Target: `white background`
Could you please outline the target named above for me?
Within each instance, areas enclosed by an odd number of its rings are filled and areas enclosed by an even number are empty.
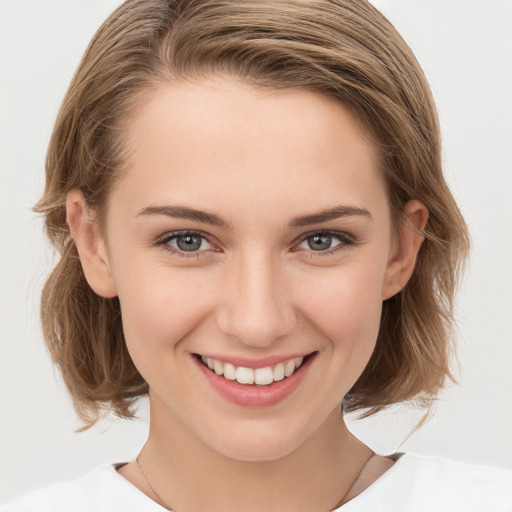
[[[374,0],[412,46],[426,72],[438,103],[444,136],[444,156],[447,175],[470,226],[474,244],[470,266],[459,296],[460,385],[451,387],[444,393],[432,421],[408,438],[408,433],[421,416],[408,410],[398,417],[395,412],[364,422],[351,421],[352,428],[375,449],[381,451],[410,450],[512,468],[512,370],[512,0]],[[43,189],[45,152],[57,110],[79,58],[96,29],[119,0],[0,0],[0,414],[0,502],[5,502],[29,490],[55,481],[75,478],[103,462],[132,459],[144,441],[147,430],[147,404],[142,403],[140,420],[131,422],[104,422],[83,434],[72,433],[79,426],[61,382],[49,362],[41,338],[38,315],[39,292],[53,257],[41,233],[41,221],[30,211]]]

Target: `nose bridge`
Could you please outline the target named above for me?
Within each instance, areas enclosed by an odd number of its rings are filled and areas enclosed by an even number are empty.
[[[291,332],[295,326],[296,320],[289,289],[286,285],[286,278],[284,270],[277,259],[269,251],[253,250],[240,255],[232,265],[227,282],[224,306],[219,315],[219,326],[224,332],[240,339],[244,344],[256,347],[262,347],[270,345],[275,340]]]

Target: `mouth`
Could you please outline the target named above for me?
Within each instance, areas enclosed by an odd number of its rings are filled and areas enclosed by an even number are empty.
[[[314,352],[304,356],[291,357],[276,364],[257,368],[251,368],[244,366],[236,366],[232,363],[209,357],[196,354],[196,356],[202,364],[217,376],[222,377],[228,381],[232,381],[242,385],[264,387],[288,379],[307,362],[316,353]]]
[[[309,369],[318,352],[313,352],[303,356],[291,355],[287,358],[272,357],[258,361],[243,359],[224,361],[219,356],[213,357],[209,355],[193,354],[196,365],[212,389],[226,400],[238,406],[260,409],[278,404],[294,393],[305,379]]]

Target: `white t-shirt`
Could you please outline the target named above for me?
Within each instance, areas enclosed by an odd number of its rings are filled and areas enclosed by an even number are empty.
[[[390,469],[363,492],[336,510],[336,512],[512,512],[512,472],[504,469],[455,462],[439,458],[403,454]],[[1,512],[162,512],[166,510],[136,488],[117,472],[114,465],[103,465],[82,478],[72,482],[56,485],[34,492],[3,507]]]

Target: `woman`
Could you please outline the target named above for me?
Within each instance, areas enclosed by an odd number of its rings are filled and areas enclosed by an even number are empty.
[[[468,245],[465,223],[442,176],[437,118],[427,82],[409,49],[388,22],[366,2],[174,2],[129,0],[110,17],[95,36],[75,76],[62,107],[49,148],[46,191],[37,208],[45,214],[48,236],[63,254],[43,293],[43,324],[48,345],[86,425],[91,425],[105,409],[129,418],[134,398],[150,392],[151,424],[148,441],[134,462],[101,468],[83,480],[42,491],[11,505],[6,510],[192,510],[492,510],[511,509],[510,473],[405,455],[379,456],[349,433],[340,410],[374,413],[391,404],[414,399],[428,407],[449,376],[450,324],[454,288]]]

